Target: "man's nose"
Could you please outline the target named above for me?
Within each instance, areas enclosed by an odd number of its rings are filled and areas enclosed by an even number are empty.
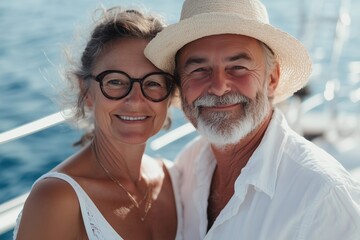
[[[231,88],[230,87],[230,80],[227,78],[226,73],[225,71],[221,70],[214,70],[210,79],[210,84],[207,92],[217,96],[221,96],[229,92],[230,92]]]

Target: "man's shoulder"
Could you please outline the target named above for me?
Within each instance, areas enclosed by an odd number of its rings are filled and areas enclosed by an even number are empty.
[[[291,169],[294,171],[294,176],[299,174],[304,177],[301,179],[307,179],[307,181],[314,181],[320,184],[324,184],[330,187],[333,187],[339,185],[346,185],[354,180],[350,174],[340,162],[333,156],[324,149],[309,141],[305,139],[301,139],[297,137],[295,137],[297,141],[292,141],[290,138],[285,147],[285,153],[283,157],[285,161],[288,165],[292,165]]]
[[[272,135],[267,138],[267,143],[266,147],[274,149],[279,146],[278,150],[273,151],[273,155],[279,158],[279,162],[281,165],[278,174],[283,175],[290,176],[294,179],[298,175],[300,184],[304,184],[306,182],[313,185],[333,187],[333,186],[346,184],[351,177],[348,171],[344,168],[340,162],[325,149],[295,132],[288,126],[284,117],[278,110],[274,116],[275,122],[272,126]],[[276,138],[278,142],[274,141]]]

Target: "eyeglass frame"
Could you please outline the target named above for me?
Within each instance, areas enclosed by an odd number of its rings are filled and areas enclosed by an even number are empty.
[[[164,72],[151,72],[147,74],[141,78],[132,78],[130,75],[123,71],[119,70],[106,70],[102,72],[95,76],[93,75],[89,75],[89,77],[93,79],[98,82],[99,82],[100,86],[100,89],[103,95],[107,98],[113,100],[119,100],[128,96],[132,89],[135,82],[137,82],[140,84],[140,88],[142,93],[145,98],[153,102],[159,102],[163,101],[167,98],[168,98],[172,91],[175,86],[175,77],[171,74]],[[146,94],[145,93],[143,89],[143,81],[148,77],[157,74],[168,76],[172,80],[168,89],[169,89],[168,93],[162,98],[157,100],[150,97]],[[119,97],[113,97],[108,95],[103,88],[103,80],[106,75],[110,74],[112,73],[119,73],[125,75],[130,81],[130,86],[127,91],[123,96]]]

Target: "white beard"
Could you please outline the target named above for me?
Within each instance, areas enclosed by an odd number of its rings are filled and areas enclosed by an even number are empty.
[[[183,98],[183,109],[186,115],[197,129],[199,133],[218,148],[222,148],[228,145],[232,145],[237,143],[253,131],[263,122],[270,110],[270,103],[267,97],[267,89],[265,85],[263,92],[258,92],[255,100],[251,100],[237,93],[232,93],[219,97],[212,95],[206,95],[195,100],[193,106],[188,105]],[[244,109],[244,115],[237,119],[233,119],[231,112],[212,112],[204,116],[199,112],[199,107],[204,106],[214,106],[222,104],[233,104],[238,103],[242,105]]]

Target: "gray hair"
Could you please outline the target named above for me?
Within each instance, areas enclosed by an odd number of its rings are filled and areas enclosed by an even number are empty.
[[[271,49],[271,48],[264,43],[260,41],[260,45],[264,53],[265,63],[265,76],[266,76],[276,67],[277,63],[276,55],[275,54]],[[268,97],[269,100],[272,104],[273,102],[273,97]]]
[[[274,53],[271,49],[270,47],[269,47],[264,43],[260,41],[259,42],[261,47],[263,51],[265,59],[266,70],[265,75],[272,71],[276,64],[276,57]]]

